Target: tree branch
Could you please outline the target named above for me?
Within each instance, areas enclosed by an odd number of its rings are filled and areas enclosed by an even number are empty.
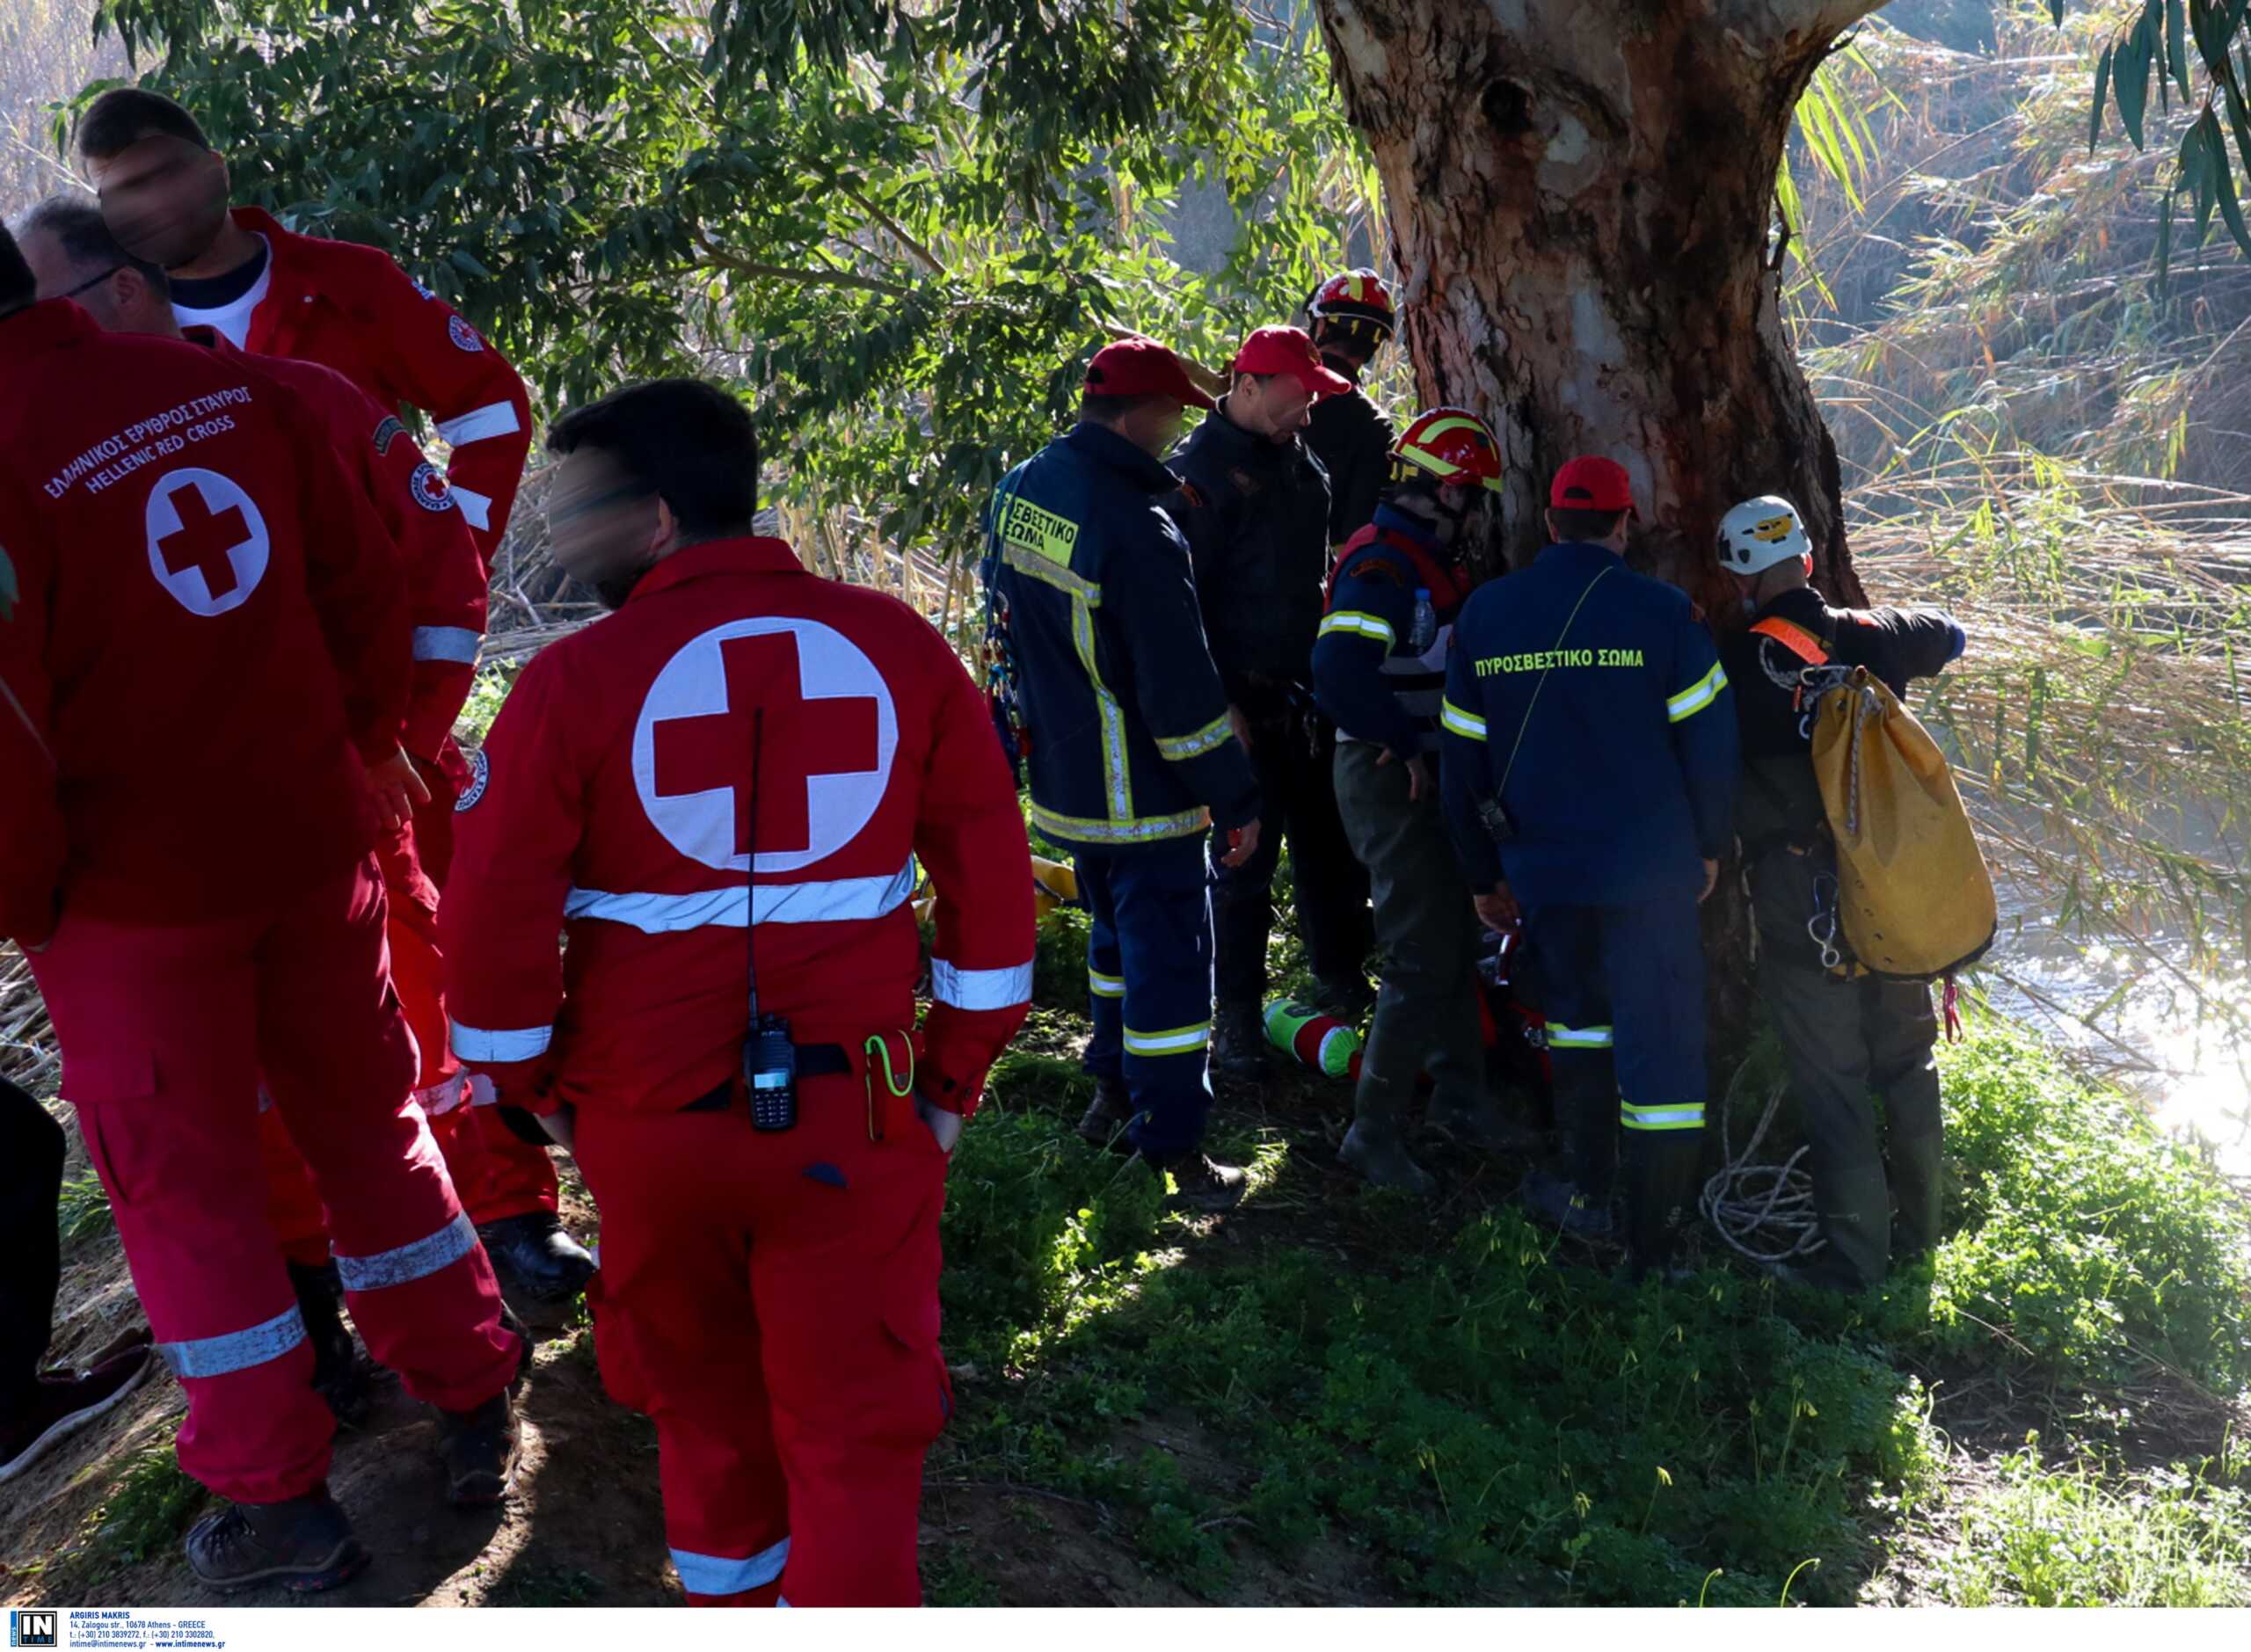
[[[904,285],[845,271],[830,271],[787,267],[747,259],[715,245],[706,239],[698,241],[707,264],[732,273],[815,286],[833,286],[874,292],[898,298],[910,296],[913,289]]]
[[[948,273],[946,267],[924,244],[909,234],[893,218],[859,191],[832,178],[831,184],[861,208],[932,273],[943,277]]]
[[[1802,44],[1818,36],[1825,45],[1881,8],[1886,0],[1723,0],[1718,9],[1720,25],[1761,47],[1774,47],[1791,39]]]

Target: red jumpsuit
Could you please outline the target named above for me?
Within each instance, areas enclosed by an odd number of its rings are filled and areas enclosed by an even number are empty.
[[[52,301],[0,321],[1,533],[16,589],[0,647],[0,930],[26,947],[62,1048],[64,1080],[161,1349],[189,1396],[181,1466],[222,1496],[258,1503],[305,1495],[325,1478],[332,1421],[310,1384],[312,1353],[254,1181],[242,1173],[258,1153],[257,1097],[262,1080],[313,1168],[352,1313],[376,1357],[399,1370],[410,1392],[451,1411],[474,1408],[513,1376],[518,1340],[499,1327],[498,1286],[415,1106],[412,1041],[389,979],[374,819],[361,760],[394,750],[408,691],[409,615],[396,554],[302,404],[253,365],[169,340],[104,336],[75,304]],[[263,778],[256,806],[244,802],[244,775]]]
[[[450,499],[451,523],[466,524],[486,566],[499,545],[523,470],[531,435],[528,396],[512,366],[448,306],[418,286],[380,249],[295,234],[257,207],[235,208],[235,222],[267,240],[270,257],[266,293],[250,316],[243,347],[252,354],[318,363],[345,376],[390,413],[407,404],[428,413],[450,448],[447,472],[428,474],[439,490],[424,499]],[[449,673],[420,666],[404,740],[433,797],[416,811],[414,827],[423,891],[392,883],[394,969],[424,1056],[426,1088],[447,1076],[428,1064],[445,1061],[441,1028],[434,927],[396,908],[419,908],[443,885],[450,852],[451,808],[469,773],[449,736],[461,698],[445,702]],[[431,1124],[464,1204],[478,1226],[557,1205],[557,1184],[548,1153],[470,1110],[432,1104]],[[287,1143],[268,1140],[279,1227],[294,1256],[310,1262],[318,1250],[308,1226],[318,1212],[304,1198],[302,1179],[288,1190]],[[460,638],[432,634],[417,616],[417,659]],[[404,434],[392,452],[411,473],[423,458]],[[430,565],[410,550],[410,587],[419,597],[442,587],[416,583],[416,568]],[[466,696],[474,654],[457,664],[460,695]],[[397,498],[386,477],[376,481],[380,497]],[[459,627],[458,620],[435,621],[441,632]]]
[[[595,1282],[596,1347],[610,1393],[655,1418],[672,1558],[694,1602],[913,1605],[922,1459],[951,1408],[938,1342],[938,1226],[946,1166],[911,1096],[966,1116],[1031,996],[1034,893],[1021,812],[979,692],[937,632],[892,598],[809,576],[781,541],[745,538],[679,550],[645,576],[620,612],[543,651],[518,680],[486,744],[488,785],[458,819],[458,869],[441,915],[455,1052],[519,1105],[577,1108],[577,1156],[602,1212],[601,1270]],[[752,842],[761,1008],[788,1017],[800,1051],[799,1122],[790,1131],[758,1132],[732,1093],[747,1025],[746,876]],[[918,934],[910,900],[919,857],[937,889],[933,1008],[915,1032]]]

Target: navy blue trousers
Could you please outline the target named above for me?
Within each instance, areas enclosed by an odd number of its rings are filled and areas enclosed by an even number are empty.
[[[1208,1076],[1213,988],[1213,931],[1202,837],[1196,834],[1118,852],[1080,851],[1074,856],[1080,893],[1093,916],[1088,953],[1092,1032],[1083,1059],[1086,1069],[1098,1078],[1123,1081],[1135,1114],[1128,1137],[1142,1153],[1162,1161],[1197,1148],[1213,1099]]]

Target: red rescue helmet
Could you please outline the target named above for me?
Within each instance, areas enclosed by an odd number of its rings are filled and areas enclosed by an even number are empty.
[[[1412,422],[1400,438],[1393,452],[1392,479],[1395,482],[1435,479],[1439,484],[1480,485],[1497,492],[1504,487],[1501,446],[1489,426],[1476,415],[1461,408],[1442,407],[1425,411]]]
[[[1322,323],[1351,324],[1369,331],[1371,345],[1390,338],[1397,327],[1395,305],[1388,285],[1373,269],[1360,268],[1328,278],[1316,287],[1303,306],[1316,340],[1322,333]]]

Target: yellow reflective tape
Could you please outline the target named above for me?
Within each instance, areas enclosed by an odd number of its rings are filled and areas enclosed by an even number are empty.
[[[1172,761],[1184,761],[1215,749],[1232,736],[1232,724],[1225,713],[1191,734],[1171,738],[1155,738],[1155,744],[1162,756]]]
[[[1147,841],[1204,832],[1209,826],[1208,811],[1200,808],[1177,814],[1134,819],[1096,819],[1064,815],[1033,803],[1030,811],[1032,824],[1051,837],[1095,843],[1126,843]]]
[[[1014,544],[1003,544],[1002,557],[1008,566],[1060,590],[1091,608],[1101,604],[1101,590],[1099,586]]]
[[[1380,616],[1359,611],[1336,610],[1324,616],[1318,629],[1317,635],[1342,632],[1366,636],[1385,644],[1388,648],[1395,643],[1395,632],[1390,623]]]
[[[1485,720],[1463,710],[1447,699],[1442,699],[1440,720],[1443,727],[1462,737],[1479,741],[1486,740],[1488,736]]]
[[[1679,723],[1711,704],[1729,684],[1722,666],[1716,662],[1703,677],[1666,701],[1670,722]]]
[[[1211,1022],[1201,1023],[1155,1032],[1142,1032],[1128,1028],[1123,1030],[1122,1043],[1126,1052],[1144,1055],[1184,1054],[1198,1052],[1209,1045]]]

